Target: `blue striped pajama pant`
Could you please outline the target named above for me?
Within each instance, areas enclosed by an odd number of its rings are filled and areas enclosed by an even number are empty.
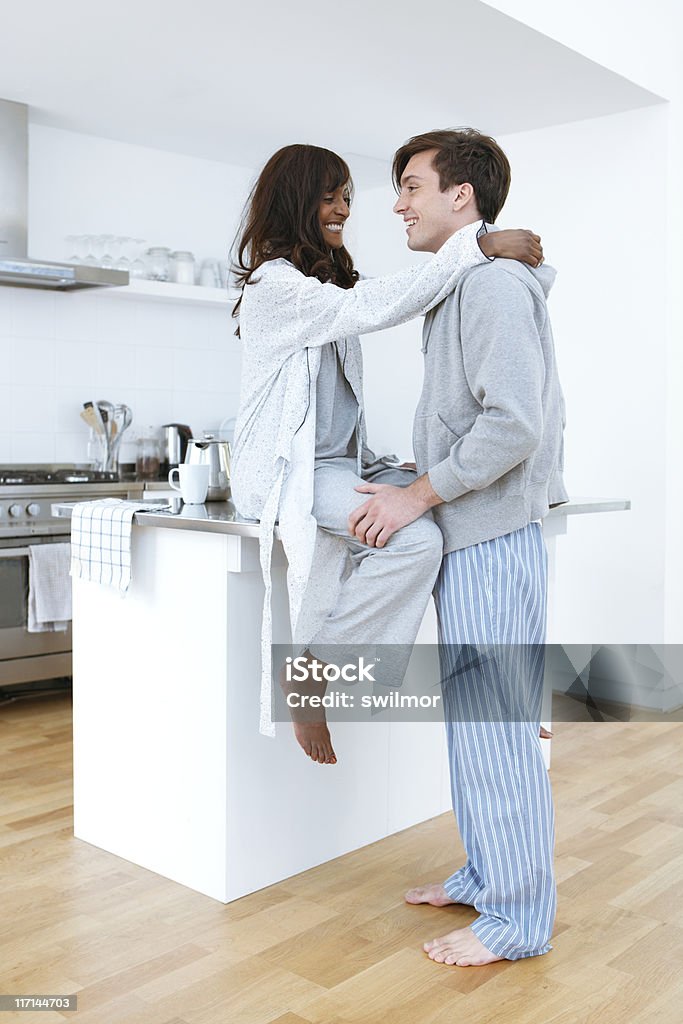
[[[468,861],[443,883],[451,899],[473,906],[480,915],[470,927],[484,945],[497,956],[512,960],[547,953],[556,911],[556,891],[553,868],[554,816],[551,788],[539,741],[546,615],[547,563],[541,525],[535,522],[508,535],[446,554],[435,589],[439,634],[442,687],[450,768],[453,805]],[[471,645],[480,645],[478,658]]]

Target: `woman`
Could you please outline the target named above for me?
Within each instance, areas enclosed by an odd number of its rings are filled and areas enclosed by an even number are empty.
[[[292,145],[279,150],[267,162],[250,195],[238,238],[233,270],[242,291],[234,311],[243,348],[242,379],[232,470],[232,492],[239,513],[260,520],[261,561],[266,589],[262,630],[261,731],[272,736],[270,692],[271,661],[270,562],[276,518],[287,558],[292,641],[311,657],[325,662],[345,645],[361,643],[412,646],[440,566],[442,541],[436,524],[426,516],[395,534],[384,548],[367,547],[347,532],[348,514],[365,499],[354,488],[364,482],[408,484],[414,477],[367,449],[362,394],[362,357],[357,335],[397,325],[426,312],[451,292],[464,271],[495,256],[518,258],[537,266],[543,260],[539,240],[528,231],[501,231],[476,237],[481,225],[470,225],[453,235],[430,261],[384,278],[361,281],[342,237],[350,209],[353,188],[348,166],[337,154],[314,146]],[[324,717],[314,722],[294,721],[295,735],[306,753],[317,763],[337,762]]]

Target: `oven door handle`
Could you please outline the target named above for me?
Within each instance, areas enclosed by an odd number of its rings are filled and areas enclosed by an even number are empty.
[[[29,555],[29,546],[9,549],[0,549],[0,559],[8,559],[25,556]]]

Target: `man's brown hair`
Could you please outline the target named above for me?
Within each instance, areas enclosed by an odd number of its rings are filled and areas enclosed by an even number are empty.
[[[489,223],[494,223],[502,208],[508,195],[511,178],[510,164],[505,154],[494,139],[471,128],[460,128],[431,131],[411,138],[394,155],[392,173],[395,189],[399,192],[401,178],[410,159],[418,153],[434,149],[433,167],[439,175],[439,189],[443,192],[456,185],[468,182],[472,185],[478,209],[482,217]]]

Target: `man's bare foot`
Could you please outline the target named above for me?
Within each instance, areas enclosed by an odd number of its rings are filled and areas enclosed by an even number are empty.
[[[453,904],[456,902],[449,897],[441,883],[430,883],[423,886],[413,888],[407,891],[405,895],[405,902],[412,904],[420,904],[427,903],[433,906],[440,907]]]
[[[294,734],[299,744],[307,755],[314,761],[320,764],[336,764],[337,760],[332,746],[330,734],[326,722],[301,722],[293,721]]]
[[[552,739],[553,733],[547,730],[542,726],[540,726],[540,730],[539,735],[541,739]]]
[[[484,965],[504,959],[490,952],[481,942],[469,926],[462,929],[455,930],[424,944],[423,948],[430,958],[435,962],[465,967]]]

